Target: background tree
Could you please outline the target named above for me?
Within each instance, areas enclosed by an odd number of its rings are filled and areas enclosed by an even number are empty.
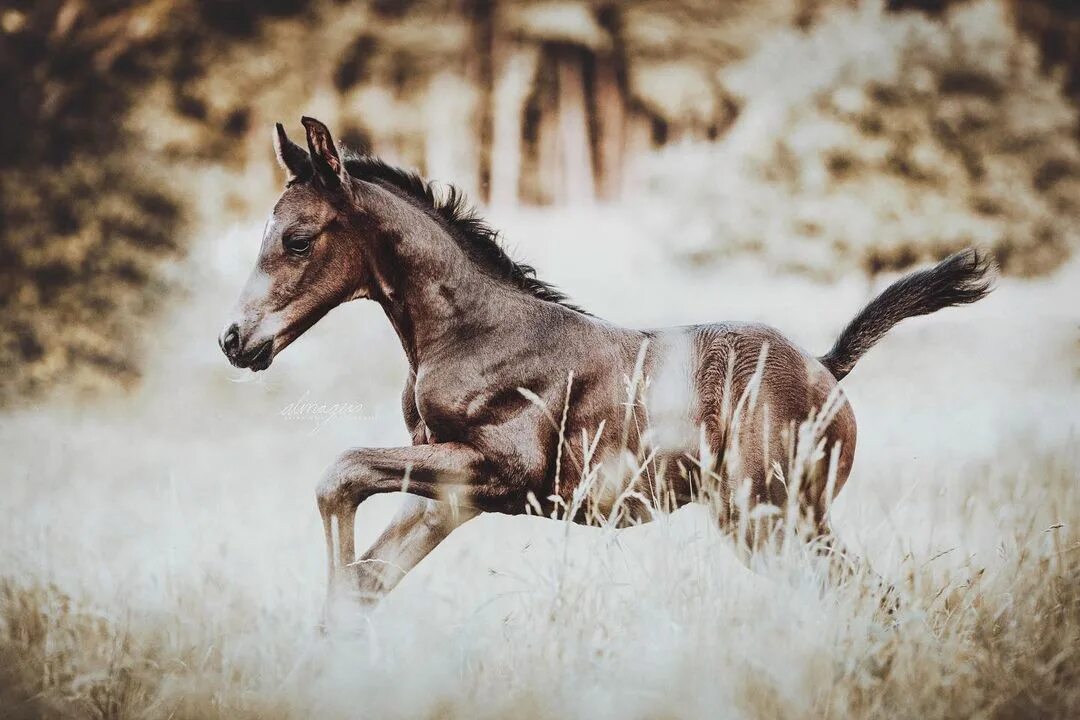
[[[19,0],[0,9],[0,98],[7,115],[0,143],[0,359],[7,398],[65,382],[78,389],[137,378],[140,330],[169,288],[162,262],[182,256],[193,228],[245,218],[276,186],[265,137],[268,124],[307,112],[329,121],[345,143],[460,186],[478,201],[501,205],[658,199],[693,221],[679,239],[694,262],[735,252],[763,253],[790,269],[899,267],[975,239],[993,244],[1009,272],[1040,273],[1053,267],[1073,250],[1080,97],[1080,9],[1065,0],[934,2],[923,0],[361,0],[108,0]],[[860,76],[859,52],[836,17],[868,17],[879,18],[858,28],[885,62],[904,68],[904,78]],[[999,38],[982,57],[964,51],[962,43],[987,31]],[[765,107],[776,109],[775,139],[753,134]],[[849,75],[815,85],[846,49]],[[919,39],[931,36],[962,42],[951,52]],[[672,151],[652,161],[654,150],[694,143],[688,157]],[[835,42],[837,52],[816,58],[813,42]],[[918,35],[902,41],[889,34],[904,26]]]

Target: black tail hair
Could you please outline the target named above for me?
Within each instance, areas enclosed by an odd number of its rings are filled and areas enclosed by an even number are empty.
[[[973,303],[985,297],[992,289],[996,271],[995,263],[986,253],[970,248],[948,257],[933,267],[908,274],[891,285],[861,310],[843,330],[830,351],[819,359],[838,380],[846,376],[865,353],[892,328],[905,318],[929,314],[950,306]]]

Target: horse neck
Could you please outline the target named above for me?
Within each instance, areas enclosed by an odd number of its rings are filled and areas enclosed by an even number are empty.
[[[384,233],[373,263],[373,273],[377,287],[371,296],[380,304],[397,333],[413,372],[426,357],[452,348],[453,344],[499,324],[507,318],[526,314],[526,306],[541,301],[494,279],[479,268],[457,241],[440,224],[426,216],[408,227]]]

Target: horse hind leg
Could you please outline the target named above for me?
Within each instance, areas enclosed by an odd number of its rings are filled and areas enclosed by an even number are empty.
[[[828,584],[831,588],[858,582],[867,593],[878,599],[878,610],[887,617],[894,618],[902,606],[896,586],[879,574],[864,557],[853,551],[833,532],[816,537],[813,543],[815,553],[827,559]]]
[[[846,482],[851,470],[854,447],[854,427],[849,415],[850,426],[828,436],[830,451],[813,463],[806,473],[806,481],[800,501],[806,511],[807,525],[814,534],[811,541],[814,552],[828,560],[827,572],[830,586],[861,581],[869,592],[880,598],[880,608],[889,615],[894,615],[899,608],[898,594],[895,587],[876,572],[864,557],[850,549],[838,536],[832,526],[831,511],[835,498]]]
[[[880,599],[880,608],[890,616],[900,607],[895,587],[874,570],[866,558],[846,545],[834,530],[831,518],[832,505],[838,491],[844,484],[851,466],[849,457],[842,456],[838,445],[834,445],[834,450],[806,469],[796,511],[789,514],[800,518],[796,532],[809,542],[811,553],[825,561],[824,571],[827,587],[834,588],[858,583],[863,590]],[[788,503],[797,501],[789,498]]]
[[[717,518],[723,528],[732,534],[739,559],[751,570],[762,552],[772,548],[782,553],[786,542],[796,542],[796,547],[808,545],[813,554],[825,560],[826,583],[830,587],[861,581],[869,593],[880,598],[881,610],[892,616],[900,606],[896,588],[880,576],[862,556],[848,548],[832,529],[829,515],[833,499],[846,480],[851,465],[850,458],[835,450],[803,469],[801,475],[794,483],[790,463],[768,463],[766,456],[752,453],[740,458],[741,483],[731,483]]]

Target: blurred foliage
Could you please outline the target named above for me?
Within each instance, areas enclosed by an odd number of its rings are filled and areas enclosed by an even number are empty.
[[[1080,105],[1080,4],[1074,0],[1010,0],[1009,5],[1015,22],[1020,29],[1034,39],[1040,48],[1044,68],[1051,70],[1059,69],[1065,73],[1067,93]],[[890,10],[918,9],[934,14],[943,13],[951,7],[967,0],[888,0],[888,6]]]
[[[498,161],[526,199],[542,200],[563,177],[538,161],[554,155],[541,133],[568,126],[558,114],[569,95],[551,90],[567,76],[585,86],[576,113],[594,157],[583,164],[608,194],[639,191],[625,161],[666,143],[710,143],[667,152],[657,165],[654,194],[679,217],[678,247],[696,259],[736,252],[760,252],[777,264],[818,274],[900,267],[974,241],[994,246],[1007,271],[1038,274],[1056,266],[1075,246],[1078,160],[1075,100],[1080,97],[1080,21],[1072,4],[1057,0],[978,2],[903,0],[544,0],[15,0],[0,6],[0,96],[6,125],[0,136],[0,324],[0,402],[60,385],[82,388],[137,379],[141,329],[169,289],[162,262],[183,255],[191,229],[247,212],[268,159],[267,124],[311,112],[331,123],[342,141],[459,181],[484,198]],[[502,65],[513,61],[526,68],[519,102],[492,106]],[[522,127],[510,156],[494,157],[493,130]]]
[[[5,111],[4,133],[0,133],[0,304],[6,309],[0,322],[0,364],[5,378],[0,401],[60,384],[92,389],[103,379],[129,381],[135,377],[140,323],[164,293],[165,284],[158,270],[160,259],[177,256],[183,248],[184,202],[164,163],[129,126],[129,114],[152,79],[168,78],[178,112],[199,115],[184,88],[205,72],[207,49],[233,38],[248,38],[256,32],[261,16],[297,12],[300,1],[244,2],[205,0],[83,2],[79,0],[35,0],[6,4],[0,11],[0,101]],[[247,131],[242,113],[219,125],[219,133]]]
[[[763,255],[774,265],[827,278],[856,267],[871,273],[904,268],[976,243],[993,249],[1005,271],[1030,276],[1053,270],[1073,252],[1080,241],[1080,147],[1077,142],[1077,110],[1063,91],[1062,75],[1043,73],[1037,47],[1011,24],[1003,3],[987,0],[953,7],[940,22],[912,13],[890,14],[874,3],[831,13],[806,34],[782,34],[767,41],[758,54],[727,72],[727,83],[746,103],[737,122],[717,147],[683,147],[667,153],[655,163],[654,187],[660,198],[657,220],[668,225],[677,211],[682,231],[676,241],[683,254],[700,260],[739,253]]]

